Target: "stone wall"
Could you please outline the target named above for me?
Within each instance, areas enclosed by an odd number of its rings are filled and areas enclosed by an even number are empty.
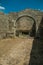
[[[7,15],[6,15],[2,13],[0,13],[0,38],[5,38],[6,36],[7,31],[9,31],[9,24]]]
[[[22,31],[24,27],[23,26],[22,24],[24,23],[24,26],[27,27],[28,26],[29,28],[28,28],[28,31],[31,26],[31,25],[33,26],[32,21],[25,23],[25,21],[28,21],[26,19],[30,19],[23,16],[29,16],[29,17],[33,18],[36,24],[36,33],[38,33],[38,27],[39,27],[43,15],[43,12],[37,11],[37,10],[31,10],[31,9],[27,9],[20,12],[18,12],[18,13],[12,12],[8,14],[4,14],[4,13],[0,12],[0,39],[2,37],[2,38],[6,38],[6,37],[15,37],[16,36],[16,32],[18,29],[17,29],[17,25],[16,24],[17,24],[17,21],[19,24],[18,19],[19,19],[19,21],[22,21],[19,28],[21,27],[22,28]],[[29,26],[28,24],[30,24],[30,27]],[[20,20],[20,17],[22,20]],[[25,26],[25,24],[27,25]],[[24,21],[24,22],[23,21]],[[31,23],[31,24],[30,23]],[[31,28],[32,29],[32,28]],[[27,29],[26,30],[27,30]],[[36,35],[37,35],[37,34]]]

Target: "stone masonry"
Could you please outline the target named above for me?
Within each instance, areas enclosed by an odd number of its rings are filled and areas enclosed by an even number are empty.
[[[33,37],[35,36],[38,36],[39,34],[39,33],[38,29],[41,22],[43,16],[43,12],[41,12],[37,10],[25,9],[27,10],[25,10],[18,12],[12,12],[8,14],[3,14],[5,13],[0,12],[0,39],[5,38],[9,38],[10,37],[11,38],[17,36],[23,36],[21,35],[26,36],[24,35]]]

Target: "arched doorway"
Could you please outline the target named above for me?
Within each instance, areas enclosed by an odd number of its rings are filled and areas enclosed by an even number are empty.
[[[16,32],[16,36],[22,35],[34,37],[36,32],[36,23],[34,19],[35,18],[30,17],[32,16],[25,15],[20,17],[16,20],[16,30],[17,28]]]

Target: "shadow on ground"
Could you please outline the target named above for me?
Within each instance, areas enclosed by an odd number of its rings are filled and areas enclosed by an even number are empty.
[[[30,55],[30,61],[28,65],[43,65],[43,17],[42,19],[38,29],[39,31],[39,38],[34,38],[34,39],[31,52]]]

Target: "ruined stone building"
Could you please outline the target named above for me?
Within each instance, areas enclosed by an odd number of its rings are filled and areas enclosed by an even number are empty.
[[[18,37],[22,36],[26,37],[24,36],[28,37],[31,36],[32,37],[36,36],[40,36],[39,33],[39,27],[43,17],[43,12],[42,12],[35,10],[27,9],[25,10],[24,10],[20,12],[14,13],[16,12],[12,12],[8,14],[5,14],[0,12],[0,38],[5,38],[18,36]],[[40,28],[43,28],[43,24],[42,27]]]

